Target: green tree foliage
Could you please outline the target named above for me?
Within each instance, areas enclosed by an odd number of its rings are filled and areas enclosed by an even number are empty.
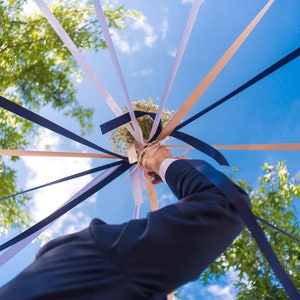
[[[229,270],[235,270],[237,277],[234,285],[238,288],[237,299],[288,299],[287,295],[278,281],[265,258],[252,237],[248,229],[244,229],[242,233],[220,258],[210,266],[202,275],[202,279],[206,285],[213,278],[218,279]],[[280,162],[276,167],[265,164],[263,167],[263,174],[260,179],[258,188],[254,189],[247,183],[238,179],[238,183],[249,193],[253,207],[253,213],[295,237],[300,239],[300,226],[295,205],[295,201],[299,200],[300,196],[300,173],[295,178],[291,178],[286,166],[285,162]],[[296,286],[300,291],[300,244],[288,237],[261,222],[261,226],[277,256]]]
[[[76,88],[73,82],[80,81],[82,75],[72,56],[51,27],[43,15],[30,11],[27,0],[0,0],[0,94],[36,112],[47,105],[78,121],[81,127],[82,134],[91,132],[93,109],[81,106],[76,98]],[[90,49],[97,51],[106,47],[93,5],[91,1],[71,0],[56,0],[50,7],[65,29],[82,52],[86,52]],[[23,149],[28,145],[33,132],[33,124],[0,108],[0,144],[2,149]],[[28,216],[24,215],[25,204],[29,197],[19,196],[8,200],[0,202],[0,233],[13,225],[22,225],[28,221]],[[120,7],[115,8],[108,4],[104,9],[109,26],[120,30],[126,27],[126,19],[139,17],[140,13]],[[0,158],[0,198],[16,192],[16,173]]]

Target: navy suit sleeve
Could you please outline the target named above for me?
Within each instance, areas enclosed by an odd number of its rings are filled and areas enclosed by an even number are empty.
[[[172,163],[167,170],[166,175],[167,183],[175,195],[180,199],[176,204],[168,206],[148,214],[147,218],[139,220],[132,220],[124,225],[121,232],[110,247],[110,254],[114,259],[125,271],[143,295],[150,295],[154,293],[168,293],[189,281],[195,280],[206,267],[211,263],[228,247],[243,228],[242,222],[232,203],[209,181],[191,165],[182,159]],[[241,198],[248,197],[241,189]]]

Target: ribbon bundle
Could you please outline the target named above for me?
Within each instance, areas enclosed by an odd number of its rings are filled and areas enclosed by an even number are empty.
[[[202,0],[195,0],[190,14],[176,58],[157,113],[150,116],[155,120],[150,135],[150,140],[160,140],[170,135],[180,140],[213,158],[221,165],[228,165],[227,161],[223,155],[213,147],[194,137],[178,130],[228,100],[299,56],[300,48],[289,54],[235,90],[205,109],[180,124],[180,122],[225,66],[267,11],[275,0],[270,0],[237,39],[230,47],[188,98],[163,130],[159,125],[161,115],[178,68],[194,22]],[[26,191],[31,191],[49,185],[54,184],[96,172],[104,171],[72,197],[61,207],[46,218],[12,239],[0,246],[0,251],[10,248],[0,256],[0,266],[6,262],[32,240],[37,236],[59,217],[111,182],[117,177],[132,167],[128,158],[102,148],[97,145],[50,121],[0,96],[0,106],[5,109],[50,130],[105,154],[89,154],[93,156],[115,158],[116,162],[60,179],[55,181]],[[88,64],[75,45],[48,8],[43,0],[35,0],[40,9],[61,38],[79,64],[89,77],[116,116],[115,119],[100,126],[103,134],[108,132],[120,126],[126,126],[137,142],[141,147],[145,145],[142,134],[136,119],[140,116],[147,114],[146,112],[137,112],[133,110],[125,83],[110,36],[100,2],[96,0],[93,1],[108,47],[113,62],[127,103],[128,113],[124,114]],[[265,255],[291,299],[299,299],[299,295],[296,289],[280,264],[250,209],[245,202],[236,201],[236,193],[231,183],[226,177],[214,172],[205,162],[192,160],[191,162],[213,183],[228,197],[233,200],[245,223]],[[134,216],[137,217],[141,200],[140,179],[137,172],[133,172],[131,176],[136,204]],[[248,145],[243,147],[251,149],[275,149],[300,150],[300,144],[287,144],[285,145]],[[5,150],[0,150],[0,155],[42,155],[38,153],[24,151],[20,152]],[[147,188],[151,199],[156,192],[146,179]],[[88,154],[65,153],[66,156],[76,155],[83,156]],[[233,145],[230,149],[238,149],[244,145]],[[157,203],[152,203],[152,209],[157,209]],[[60,152],[55,154],[60,156],[65,154]],[[132,122],[133,127],[129,126],[128,122]],[[4,200],[14,195],[0,199]],[[218,148],[227,148],[223,145]]]

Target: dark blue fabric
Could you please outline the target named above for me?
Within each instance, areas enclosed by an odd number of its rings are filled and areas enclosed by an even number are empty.
[[[100,127],[102,134],[105,134],[112,130],[113,130],[121,126],[130,122],[131,122],[130,116],[129,113],[124,113],[124,114],[113,119],[100,125]],[[137,119],[138,118],[147,115],[151,117],[153,119],[155,119],[155,113],[140,111],[134,111],[134,113]],[[160,120],[159,127],[157,128],[161,128],[161,122]]]
[[[0,299],[21,300],[46,299],[61,299],[90,300],[94,299],[117,300],[161,300],[166,299],[167,294],[188,281],[197,279],[200,273],[226,249],[243,228],[243,223],[231,200],[227,197],[198,171],[186,161],[180,160],[171,164],[166,173],[166,179],[169,186],[179,200],[176,204],[167,206],[149,214],[146,219],[134,220],[118,225],[109,225],[97,219],[92,221],[89,228],[77,233],[59,238],[45,245],[39,252],[35,261],[17,277],[0,290]],[[241,201],[249,201],[247,196],[240,188],[236,187]]]
[[[214,103],[203,110],[199,112],[185,121],[184,121],[176,127],[176,130],[178,130],[189,124],[205,114],[223,103],[227,101],[238,94],[254,84],[264,78],[271,74],[293,60],[297,58],[300,54],[300,48],[297,48],[297,49],[293,51],[272,65],[236,89],[230,93]]]
[[[299,299],[299,294],[282,268],[267,241],[245,201],[235,201],[235,205],[238,209],[252,233],[254,237],[266,255],[271,265],[292,299]],[[27,119],[56,132],[95,149],[99,150],[105,153],[112,154],[125,160],[125,158],[104,149],[84,139],[48,120],[0,96],[0,106]],[[203,111],[179,125],[177,129],[181,128],[215,107],[219,105],[261,79],[267,76],[287,63],[300,55],[300,47],[293,52],[258,75],[234,91]],[[229,197],[237,195],[236,190],[234,193],[232,186],[225,180],[221,180],[217,185],[221,191]],[[87,294],[83,288],[81,291],[73,295],[70,299],[88,299],[82,296]],[[41,226],[50,220],[44,220],[28,231],[35,232]],[[97,289],[96,287],[90,299],[94,299],[95,294],[97,298]],[[11,241],[13,242],[7,245],[2,245],[2,250],[16,242],[17,241]],[[83,198],[89,195],[92,191],[93,194],[96,190],[92,189]],[[20,239],[24,238],[30,232],[26,232],[25,235],[21,235]],[[212,176],[211,183],[218,179]],[[65,210],[63,210],[55,215],[63,214]],[[118,169],[122,172],[130,166],[128,164],[124,170]],[[53,293],[49,299],[53,299],[54,295]],[[114,179],[115,178],[109,178],[108,182]],[[83,199],[77,199],[80,203]],[[104,185],[108,183],[105,180]],[[47,298],[43,297],[43,299],[48,299],[48,295]],[[52,214],[50,219],[54,217]],[[69,296],[71,293],[69,290]]]
[[[0,201],[2,201],[16,196],[22,194],[30,192],[46,187],[60,183],[77,178],[87,175],[95,173],[105,169],[108,168],[118,165],[122,163],[122,161],[118,161],[113,163],[98,167],[85,171],[75,174],[69,176],[50,182],[31,188],[14,194],[0,198]]]
[[[121,174],[130,168],[130,164],[126,161],[122,161],[122,164],[113,172],[105,178],[100,182],[83,193],[70,202],[58,209],[47,217],[42,220],[34,225],[15,237],[4,243],[0,247],[0,251],[1,251],[9,247],[22,240],[41,229],[49,224],[70,210],[89,197],[101,189]],[[103,166],[103,169],[107,168],[107,166]]]
[[[185,142],[187,144],[204,153],[215,160],[221,165],[229,165],[229,164],[225,157],[217,150],[211,146],[204,142],[192,136],[182,132],[175,130],[170,135]],[[130,122],[130,118],[129,113],[120,116],[110,121],[100,125],[103,134],[115,129],[125,124]],[[151,116],[154,120],[156,114],[139,111],[135,111],[136,117],[147,115]],[[157,130],[157,131],[151,140],[152,142],[156,138],[161,131],[162,127],[160,121],[160,125]]]
[[[185,142],[186,143],[191,146],[203,153],[204,153],[215,160],[216,161],[221,165],[225,165],[229,166],[229,164],[225,157],[217,150],[211,146],[204,142],[192,136],[177,130],[174,130],[170,135]]]
[[[126,159],[124,160],[128,159],[124,157],[112,152],[105,149],[87,140],[66,129],[47,119],[21,106],[1,96],[0,97],[0,107],[1,107],[32,122],[50,130],[68,138],[87,146],[107,154],[113,155],[119,158]]]
[[[261,222],[275,230],[299,243],[300,243],[300,239],[295,237],[281,229],[277,227],[271,223],[267,221],[256,215],[254,215],[257,220]]]
[[[285,289],[288,295],[291,300],[300,300],[300,295],[290,278],[284,270],[275,254],[262,230],[258,224],[254,215],[252,214],[251,209],[248,203],[240,200],[240,195],[237,190],[235,185],[223,174],[217,171],[204,161],[190,161],[191,164],[195,165],[200,172],[211,182],[229,199],[231,199],[234,205],[241,216],[245,224],[250,231],[253,237],[262,251],[279,280]]]

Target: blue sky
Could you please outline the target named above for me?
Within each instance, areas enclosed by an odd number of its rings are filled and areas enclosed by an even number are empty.
[[[299,73],[300,62],[299,58],[188,126],[182,130],[210,144],[285,143],[298,143],[300,135],[299,113],[300,109],[300,96]],[[132,1],[111,1],[115,4],[125,4],[126,8],[142,11],[145,17],[138,22],[131,20],[129,30],[114,33],[114,42],[131,99],[134,100],[152,97],[159,103],[191,8],[191,1],[167,1]],[[268,1],[258,0],[247,1],[236,0],[205,0],[202,4],[166,106],[171,110],[176,111],[236,38]],[[300,36],[300,4],[298,0],[281,1],[277,0],[238,51],[190,112],[187,117],[199,111],[233,90],[299,46]],[[48,230],[48,235],[54,236],[80,229],[87,225],[92,217],[98,217],[107,222],[117,223],[129,220],[133,212],[133,204],[130,180],[122,176],[60,220]],[[64,159],[24,158],[18,163],[20,187],[26,188],[93,167],[104,164],[107,160],[87,159]],[[223,151],[230,164],[239,168],[239,177],[250,182],[255,187],[261,172],[260,167],[266,162],[274,164],[282,160],[286,161],[291,174],[295,174],[300,171],[299,152],[295,151]],[[84,178],[34,193],[30,211],[35,221],[39,220],[64,202],[80,188],[90,181],[92,177]],[[78,86],[78,97],[80,102],[95,109],[94,124],[94,132],[87,138],[103,147],[110,149],[108,136],[102,136],[98,125],[115,117],[89,80],[85,78]],[[86,53],[87,59],[120,106],[124,108],[125,102],[107,50],[96,53]],[[190,284],[182,289],[183,299],[234,299],[234,292],[230,284],[235,274],[229,274],[228,278],[201,289],[195,288],[196,284]],[[36,242],[25,249],[3,267],[0,273],[0,285],[12,278],[32,260],[40,243]],[[33,141],[32,149],[43,149],[45,144],[50,144],[53,150],[70,151],[91,151],[86,148],[42,130],[38,141]],[[58,113],[45,108],[41,114],[75,132],[79,133],[78,126]],[[161,184],[156,190],[162,206],[175,200],[169,190]],[[190,150],[188,156],[206,159],[203,154]],[[145,203],[142,207],[141,216],[145,215],[150,208],[145,196]],[[11,232],[8,236],[14,236],[16,232]],[[179,143],[173,139],[174,146]]]

